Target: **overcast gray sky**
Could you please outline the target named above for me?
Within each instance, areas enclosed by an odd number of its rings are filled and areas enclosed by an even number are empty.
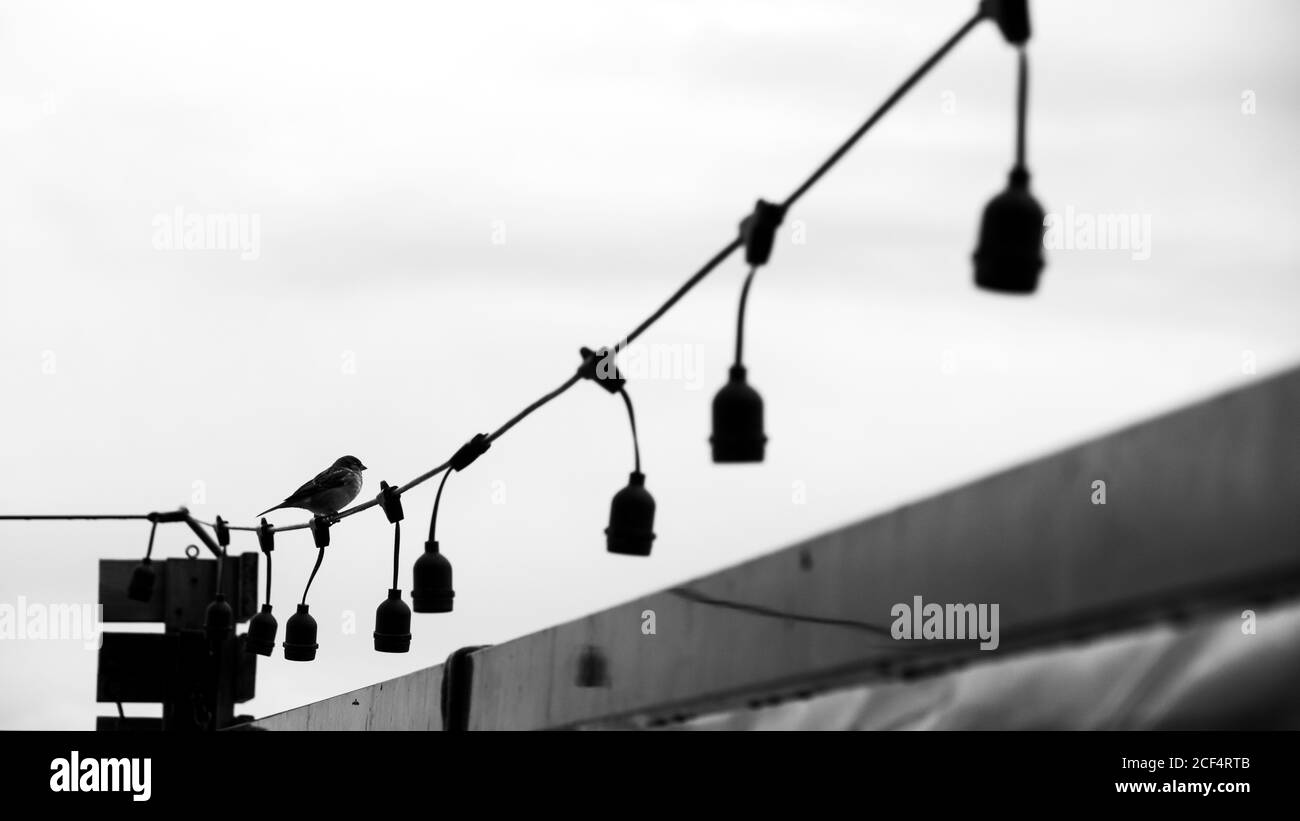
[[[0,361],[3,407],[0,509],[27,512],[140,512],[186,505],[203,517],[247,521],[345,452],[368,464],[366,496],[436,465],[474,432],[490,430],[573,372],[579,346],[614,342],[728,239],[757,196],[780,200],[922,59],[972,12],[975,2],[594,2],[452,4],[8,3],[0,12]],[[409,656],[372,652],[373,613],[389,583],[391,528],[376,511],[341,524],[309,601],[321,627],[318,662],[261,661],[253,713],[263,715],[432,664],[464,644],[496,643],[738,561],[1300,361],[1296,232],[1300,6],[1287,2],[1035,2],[1029,156],[1037,196],[1063,218],[1137,214],[1146,248],[1052,249],[1038,296],[1011,300],[973,290],[970,261],[980,209],[1003,184],[1011,162],[1015,57],[990,23],[973,33],[793,212],[752,292],[746,350],[751,380],[766,398],[769,453],[763,466],[717,467],[708,461],[709,403],[728,366],[742,262],[727,263],[643,339],[642,363],[676,358],[668,376],[632,371],[647,482],[659,505],[654,555],[646,561],[606,554],[603,538],[610,498],[632,467],[626,420],[619,400],[583,384],[517,428],[447,486],[439,536],[456,569],[456,613],[417,617]],[[141,555],[147,524],[0,524],[0,602],[94,602],[97,558]],[[94,705],[95,654],[71,642],[0,642],[0,728],[86,727],[113,707]],[[155,235],[176,213],[257,217],[256,249],[165,250]],[[315,558],[306,531],[280,537],[274,601],[283,625]],[[434,487],[409,494],[404,590]],[[156,557],[178,556],[192,537],[175,525],[160,530]]]

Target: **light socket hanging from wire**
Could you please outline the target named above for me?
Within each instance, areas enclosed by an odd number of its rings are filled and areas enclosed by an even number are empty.
[[[428,535],[422,555],[416,561],[413,569],[412,598],[414,613],[445,613],[453,611],[454,593],[452,565],[441,553],[436,535],[436,527],[442,493],[451,474],[463,470],[491,447],[491,436],[481,433],[476,435],[454,453],[439,484],[431,514]]]
[[[624,555],[649,556],[655,536],[653,529],[656,505],[654,499],[645,487],[645,477],[641,470],[639,442],[634,409],[623,378],[617,366],[614,349],[606,348],[596,351],[584,347],[579,350],[583,360],[578,372],[581,377],[595,382],[610,393],[619,395],[624,402],[628,415],[634,451],[634,470],[629,476],[629,484],[616,493],[611,502],[609,524],[605,531],[608,552]]]
[[[1043,246],[1045,212],[1029,190],[1030,175],[1025,160],[1028,85],[1026,44],[1030,36],[1027,0],[990,0],[986,5],[987,13],[996,21],[1006,40],[1017,48],[1018,74],[1016,147],[1015,164],[1009,175],[1007,187],[990,201],[983,212],[977,247],[973,255],[975,266],[975,282],[980,288],[1007,294],[1031,294],[1035,292],[1044,263]]]
[[[314,661],[319,646],[317,642],[318,628],[316,621],[310,614],[307,599],[308,592],[321,566],[326,548],[330,544],[329,519],[318,515],[313,517],[309,526],[318,551],[318,555],[295,614],[287,621],[285,638],[283,645],[284,656],[287,660],[298,661]]]
[[[158,524],[187,521],[188,512],[184,507],[175,511],[163,512],[150,512],[146,518],[152,523],[145,556],[133,571],[127,590],[127,597],[135,601],[144,602],[151,601],[156,582],[156,573],[151,557]]]
[[[272,553],[274,549],[274,528],[262,517],[257,533],[260,549],[266,560],[266,577],[265,599],[259,612],[250,619],[249,626],[245,636],[245,651],[269,657],[273,654],[278,630],[278,623],[272,612],[271,598],[272,582]]]
[[[1018,74],[1016,157],[1007,188],[985,208],[973,261],[978,286],[1007,293],[1033,293],[1043,266],[1043,209],[1029,191],[1029,174],[1025,160],[1028,84],[1027,43],[1031,34],[1027,0],[982,0],[978,12],[913,72],[781,205],[760,201],[740,226],[740,237],[733,239],[614,349],[582,349],[583,361],[577,375],[518,414],[492,435],[478,434],[455,454],[437,492],[424,555],[417,560],[412,591],[416,612],[450,612],[453,593],[450,564],[440,555],[434,533],[441,494],[452,471],[459,471],[487,450],[493,440],[585,377],[622,396],[631,421],[636,462],[627,487],[614,496],[606,536],[610,552],[648,555],[653,538],[654,500],[645,488],[632,405],[614,361],[614,354],[648,329],[699,282],[743,245],[749,270],[742,288],[737,320],[736,355],[727,383],[714,398],[711,442],[714,462],[760,462],[765,458],[764,401],[748,383],[743,358],[744,324],[748,295],[758,268],[769,261],[778,228],[787,213],[895,104],[980,22],[994,19],[1006,40],[1017,48]],[[204,624],[214,640],[230,634],[234,619],[222,593],[222,574],[226,565],[229,528],[219,516],[214,527],[221,542],[220,550],[183,508],[173,513],[138,516],[88,516],[36,517],[77,519],[148,518],[153,524],[145,557],[132,574],[127,596],[137,601],[150,601],[156,577],[150,560],[157,523],[184,520],[219,559],[217,590]],[[329,541],[330,520],[319,515],[309,523],[319,552],[297,613],[289,620],[285,645],[287,659],[310,660],[316,654],[316,625],[305,602]],[[272,529],[263,518],[258,537],[267,558],[267,600],[249,627],[249,650],[267,655],[278,628],[270,606]],[[396,568],[400,547],[400,504],[398,517],[389,519],[395,527],[393,588],[377,612],[376,645],[410,638],[403,630]],[[406,485],[407,489],[428,480],[446,468],[435,468]],[[0,520],[32,517],[0,515]],[[341,514],[358,512],[362,505]]]
[[[409,651],[411,640],[411,610],[402,599],[401,591],[398,587],[400,552],[400,524],[404,517],[399,490],[381,481],[380,504],[389,522],[394,525],[392,584],[385,599],[376,610],[376,625],[373,633],[374,649],[379,652],[404,653]]]
[[[233,611],[222,591],[226,561],[230,536],[228,526],[222,517],[218,516],[215,521],[215,532],[220,554],[217,559],[216,592],[213,600],[205,609],[204,628],[207,639],[212,643],[219,643],[231,635],[233,629],[234,619]]]
[[[764,429],[764,408],[761,396],[747,381],[747,372],[743,362],[745,320],[748,295],[758,268],[769,261],[777,229],[784,219],[785,208],[759,199],[752,213],[740,223],[740,234],[745,246],[746,263],[751,267],[743,283],[738,309],[734,363],[729,370],[728,381],[715,395],[712,405],[712,433],[710,437],[713,462],[718,463],[754,463],[763,461],[767,439]]]
[[[140,564],[134,568],[128,585],[127,596],[134,601],[145,602],[151,601],[156,581],[156,573],[153,567],[151,558],[158,522],[152,521],[146,553]]]

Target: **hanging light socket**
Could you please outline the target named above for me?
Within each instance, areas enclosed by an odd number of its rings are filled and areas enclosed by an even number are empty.
[[[151,601],[156,581],[156,573],[150,559],[146,558],[134,569],[128,585],[127,596],[134,601],[145,602]]]
[[[1045,212],[1029,191],[1029,172],[1018,164],[1010,174],[1007,188],[990,201],[983,214],[977,249],[974,254],[976,285],[985,289],[1007,294],[1031,294],[1036,290],[1041,270],[1044,266],[1043,245]]]
[[[764,407],[760,394],[747,383],[745,366],[734,365],[730,368],[728,383],[715,395],[712,406],[712,434],[710,438],[713,462],[718,463],[750,463],[763,462],[767,438],[764,432]]]
[[[411,625],[411,610],[403,600],[400,589],[390,589],[386,600],[379,605],[376,612],[376,627],[373,635],[375,651],[390,653],[405,653],[409,651],[412,636],[410,631]]]
[[[607,659],[596,645],[587,644],[583,647],[578,659],[575,685],[578,687],[585,688],[610,687],[610,682]]]
[[[208,605],[205,612],[204,627],[205,634],[210,642],[217,643],[227,638],[232,632],[234,620],[233,610],[223,595],[217,594],[213,601]]]
[[[656,502],[645,487],[645,475],[637,471],[630,473],[628,485],[615,494],[612,500],[609,525],[606,530],[608,552],[624,555],[649,556],[655,535],[653,529]]]
[[[295,661],[311,661],[315,659],[318,647],[317,640],[317,621],[310,615],[308,604],[299,603],[295,614],[288,621],[286,627],[286,636],[283,646],[285,659]]]
[[[251,618],[245,638],[245,649],[247,652],[270,657],[274,650],[278,629],[278,623],[272,612],[272,604],[266,603],[261,606],[261,610]]]
[[[416,560],[413,572],[412,597],[415,613],[441,613],[452,612],[454,593],[452,582],[452,565],[439,551],[438,541],[426,541],[424,553]]]

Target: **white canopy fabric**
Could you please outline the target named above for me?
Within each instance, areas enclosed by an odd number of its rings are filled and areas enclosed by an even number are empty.
[[[1075,646],[1032,653],[1000,662],[972,666],[956,672],[912,681],[849,688],[775,706],[710,715],[668,729],[684,730],[973,730],[1300,729],[1300,603],[1293,602],[1258,612],[1251,633],[1249,619],[1237,614],[1201,620],[1185,626],[1161,626]]]

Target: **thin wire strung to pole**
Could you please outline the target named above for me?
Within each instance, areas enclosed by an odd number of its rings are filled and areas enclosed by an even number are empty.
[[[151,520],[152,514],[121,514],[99,515],[33,515],[7,514],[0,516],[0,520],[46,521],[53,520],[71,521],[76,520]]]
[[[158,523],[156,521],[151,524],[151,528],[146,553],[144,559],[146,563],[150,561],[154,545],[156,532]]]
[[[634,449],[635,469],[637,473],[641,473],[641,463],[639,449],[639,442],[633,406],[628,393],[624,388],[620,388],[618,392],[623,399],[627,409],[631,430]]]
[[[889,627],[863,621],[796,613],[760,605],[711,597],[688,587],[673,587],[667,592],[694,603],[789,621],[828,626],[842,627],[859,630],[889,641],[892,646],[905,650],[912,649],[906,642],[900,642],[893,638]],[[955,646],[959,641],[938,639],[928,642],[929,648],[915,646],[918,651],[932,648],[936,645]]]

